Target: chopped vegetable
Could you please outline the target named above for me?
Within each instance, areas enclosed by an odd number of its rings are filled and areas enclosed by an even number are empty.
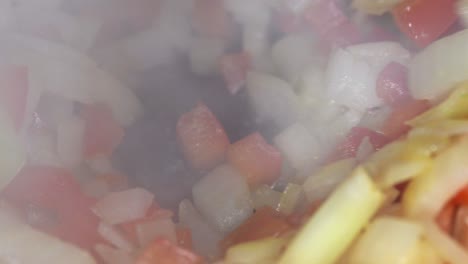
[[[179,247],[171,243],[170,241],[162,239],[157,239],[149,245],[137,259],[135,264],[151,264],[156,262],[162,264],[199,264],[203,263],[202,258],[187,250]]]
[[[277,208],[279,202],[282,194],[279,192],[274,190],[270,187],[266,185],[260,185],[252,194],[252,198],[254,206],[254,208],[258,209],[267,206],[271,208]]]
[[[193,12],[193,26],[196,31],[201,35],[212,37],[216,37],[227,38],[231,34],[232,28],[230,18],[224,6],[223,0],[195,0]]]
[[[280,237],[288,232],[292,229],[285,217],[281,216],[278,212],[269,207],[264,207],[259,209],[248,219],[236,229],[225,237],[221,243],[222,248],[226,249],[234,245],[241,244],[250,241],[268,238],[275,238]]]
[[[145,247],[149,245],[153,240],[160,238],[166,239],[172,243],[177,244],[177,240],[176,229],[175,225],[170,218],[157,218],[151,221],[147,221],[140,223],[136,225],[136,231],[138,238],[139,243],[141,247]]]
[[[263,264],[274,263],[275,261],[281,253],[282,249],[285,247],[288,240],[284,238],[269,238],[242,243],[232,247],[227,251],[225,259],[228,263],[258,264]]]
[[[134,188],[123,191],[111,193],[100,200],[94,205],[93,211],[103,220],[110,224],[118,224],[138,219],[144,217],[150,207],[153,203],[154,195],[146,190],[141,188]]]
[[[285,215],[289,215],[294,212],[296,208],[300,205],[301,200],[303,200],[305,196],[304,195],[304,191],[302,187],[302,186],[293,183],[289,183],[286,187],[282,195],[278,204],[277,211]]]
[[[420,251],[420,242],[424,233],[423,226],[419,223],[397,218],[384,217],[376,219],[369,225],[364,233],[357,241],[351,252],[350,264],[405,264],[418,263]]]
[[[24,123],[26,112],[29,88],[29,71],[27,67],[23,66],[12,65],[10,66],[5,66],[0,69],[0,93],[2,94],[1,99],[3,110],[10,117],[14,124],[16,131],[20,131],[22,128]]]
[[[245,177],[250,186],[255,186],[264,183],[272,183],[277,179],[280,173],[281,169],[282,155],[277,149],[267,143],[263,137],[258,133],[254,133],[234,143],[228,148],[227,155],[227,160],[230,165],[241,173],[241,175]]]
[[[326,198],[339,184],[349,176],[353,169],[356,164],[356,159],[350,158],[334,162],[323,167],[318,171],[307,178],[303,186],[306,197],[309,202],[314,202],[319,201]]]
[[[205,218],[219,230],[224,234],[233,230],[252,214],[253,210],[253,205],[251,200],[248,186],[245,177],[241,175],[234,169],[228,166],[224,165],[215,169],[204,177],[197,183],[193,187],[192,191],[194,203],[197,208]]]
[[[411,98],[408,87],[407,79],[408,72],[407,68],[403,65],[395,62],[391,62],[381,71],[377,80],[377,96],[381,98],[387,105],[397,106],[401,103]]]
[[[213,259],[218,256],[219,252],[218,246],[218,242],[222,239],[222,235],[203,218],[198,211],[197,211],[189,200],[183,200],[179,206],[179,210],[178,214],[180,223],[190,228],[192,232],[192,237],[194,246],[194,250],[198,253],[211,259]]]
[[[64,240],[75,244],[86,249],[91,249],[97,241],[100,241],[97,231],[98,219],[92,212],[90,208],[92,201],[81,192],[79,185],[68,171],[64,169],[51,167],[27,166],[20,171],[19,173],[1,193],[2,196],[20,209],[28,219],[26,219],[30,224],[43,231],[55,235]]]
[[[126,238],[121,232],[113,226],[110,225],[103,222],[100,222],[98,228],[98,232],[105,240],[113,245],[117,248],[121,250],[123,250],[127,252],[131,252],[134,248],[134,245],[129,241]]]
[[[311,167],[318,162],[319,150],[320,152],[319,145],[316,138],[308,131],[306,127],[298,123],[290,126],[274,138],[274,142],[275,144],[289,162],[294,169],[299,170],[303,169],[307,167]]]
[[[409,65],[409,88],[414,99],[426,99],[436,101],[448,93],[453,87],[461,82],[465,81],[468,77],[467,73],[464,69],[468,68],[466,64],[467,60],[463,59],[468,53],[466,49],[468,42],[468,30],[463,30],[441,39],[435,42],[425,49],[416,55],[414,57]]]
[[[0,259],[19,263],[59,263],[82,264],[94,264],[96,263],[89,253],[64,242],[57,238],[38,231],[28,225],[22,223],[17,221],[4,211],[0,211],[0,246],[2,250],[0,253]],[[70,228],[74,228],[72,225]]]
[[[464,153],[468,150],[468,140],[466,137],[459,140],[450,148],[444,151],[435,158],[433,162],[432,167],[428,172],[417,176],[408,186],[403,197],[403,205],[407,216],[430,219],[434,218],[444,205],[447,202],[459,192],[462,188],[468,184],[468,178],[465,172],[468,168],[465,167],[467,163],[463,161],[468,153]]]
[[[456,264],[460,264],[467,263],[468,259],[468,253],[452,239],[448,235],[444,233],[434,224],[429,222],[425,224],[425,234],[428,240],[434,247],[439,253],[445,262]]]
[[[280,264],[287,263],[319,263],[323,264],[334,263],[353,241],[362,229],[366,226],[370,219],[376,212],[383,201],[384,197],[383,193],[376,187],[365,170],[361,167],[355,170],[350,178],[345,181],[336,189],[315,214],[305,225],[295,237],[279,261]],[[347,219],[345,223],[341,221]],[[340,225],[339,229],[335,228]]]
[[[177,135],[179,143],[187,160],[194,169],[206,170],[212,168],[224,160],[224,156],[229,144],[229,140],[222,126],[218,120],[204,103],[200,103],[189,112],[180,117],[177,124]]]
[[[406,122],[416,117],[425,111],[429,109],[429,105],[427,101],[422,100],[409,100],[395,108],[385,122],[381,130],[384,135],[391,139],[395,139],[403,135],[408,132],[410,128]]]
[[[251,59],[249,54],[245,52],[235,54],[225,55],[221,58],[221,69],[227,88],[231,94],[235,94],[239,92],[246,84],[247,71],[251,68]]]
[[[109,108],[101,104],[96,104],[92,105],[86,105],[82,111],[81,115],[85,122],[83,139],[84,143],[84,156],[88,158],[93,158],[100,155],[110,156],[123,139],[124,133],[123,128],[118,124]]]
[[[404,0],[393,9],[393,15],[396,23],[402,32],[404,33],[420,47],[425,47],[437,39],[456,21],[457,17],[455,13],[455,0],[433,0],[429,1],[419,0]],[[438,14],[435,17],[434,14]]]

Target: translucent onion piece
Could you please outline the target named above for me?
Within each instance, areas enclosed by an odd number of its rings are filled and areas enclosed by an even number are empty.
[[[177,244],[176,232],[175,225],[171,219],[163,217],[155,220],[141,223],[136,226],[136,230],[139,243],[141,247],[145,247],[153,241],[158,238],[163,238],[168,240],[176,244]]]
[[[281,193],[274,190],[268,186],[266,185],[262,185],[256,189],[252,194],[252,198],[254,206],[257,209],[261,208],[265,206],[268,206],[275,209],[277,207],[281,197]]]
[[[135,248],[134,247],[131,242],[128,241],[123,234],[122,234],[114,227],[110,225],[103,222],[99,222],[101,223],[98,226],[98,233],[105,239],[113,245],[119,249],[122,250],[129,252],[133,250]]]
[[[128,252],[121,250],[116,249],[104,244],[99,244],[95,246],[95,250],[97,253],[106,264],[133,264],[135,261]]]
[[[303,198],[304,194],[302,186],[296,184],[290,183],[286,186],[286,187],[282,195],[281,196],[277,209],[277,211],[286,215],[288,215],[294,212],[294,211],[298,206],[300,202]]]
[[[68,167],[72,168],[80,164],[82,159],[85,124],[83,120],[77,117],[74,117],[59,124],[57,128],[57,152],[63,164],[64,164]]]

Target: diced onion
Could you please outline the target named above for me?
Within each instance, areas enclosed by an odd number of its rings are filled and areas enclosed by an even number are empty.
[[[327,72],[327,90],[329,97],[339,103],[357,111],[364,113],[366,109],[380,106],[383,103],[376,93],[376,81],[379,73],[389,62],[394,61],[404,63],[410,58],[410,53],[399,44],[394,42],[375,42],[377,43],[362,44],[349,47],[345,49],[338,49],[332,56],[328,65]]]
[[[301,75],[314,58],[313,48],[314,44],[312,36],[304,34],[297,34],[295,35],[289,35],[275,43],[272,49],[272,55],[273,61],[282,76],[291,83],[294,85]]]
[[[260,120],[271,120],[279,127],[285,127],[293,123],[298,117],[301,110],[297,96],[294,93],[291,86],[287,83],[278,78],[271,75],[252,72],[250,72],[247,77],[247,89],[250,101]]]
[[[105,239],[113,245],[119,249],[124,251],[131,252],[134,248],[134,247],[131,242],[128,241],[117,229],[110,225],[103,222],[100,222],[100,223],[98,227],[98,233]]]
[[[302,169],[305,167],[311,167],[317,163],[320,150],[317,141],[302,124],[296,123],[286,129],[274,138],[275,144],[285,156],[288,160],[292,167],[298,170]]]
[[[468,67],[468,31],[466,29],[436,41],[423,50],[414,57],[409,66],[409,88],[414,98],[421,99],[436,100],[443,96],[452,89],[454,85],[467,79],[468,73],[465,69]]]
[[[15,130],[13,122],[7,116],[3,111],[0,111],[0,140],[1,150],[0,157],[1,155],[0,164],[0,189],[3,189],[13,178],[18,172],[25,163],[26,161],[26,156],[25,147],[21,139],[17,134]]]
[[[30,86],[43,91],[48,91],[55,93],[71,100],[75,100],[84,103],[89,103],[98,102],[106,104],[111,108],[116,119],[123,125],[129,125],[142,113],[142,107],[138,99],[133,92],[108,73],[104,71],[91,59],[83,54],[63,45],[37,38],[25,36],[20,34],[3,34],[0,40],[0,54],[8,63],[24,64],[28,66],[34,82]]]
[[[35,263],[39,264],[52,263],[87,264],[95,264],[96,262],[89,253],[79,248],[64,242],[57,238],[36,230],[28,225],[18,222],[15,218],[10,216],[7,212],[0,210],[0,249],[0,258],[3,263]]]
[[[93,209],[93,210],[101,219],[110,224],[117,224],[139,219],[144,217],[146,215],[147,211],[153,203],[154,195],[142,188],[134,188],[124,191],[111,193],[97,202]]]
[[[232,168],[226,165],[224,165],[215,169],[204,177],[197,183],[193,187],[192,192],[195,205],[205,218],[217,228],[220,232],[227,233],[233,230],[253,213],[253,205],[250,196],[249,188],[245,178]]]
[[[195,251],[202,255],[213,259],[219,255],[218,243],[222,239],[222,235],[218,232],[211,226],[207,222],[194,207],[190,200],[183,200],[179,206],[179,212],[178,214],[180,223],[190,228],[192,235],[193,243]]]
[[[73,167],[77,166],[81,162],[83,150],[83,144],[85,125],[83,120],[77,117],[74,117],[59,124],[57,130],[57,152],[61,160],[65,165],[69,167]]]
[[[139,243],[141,247],[145,247],[153,241],[158,238],[163,238],[168,240],[175,244],[177,244],[176,232],[175,225],[170,218],[163,217],[154,220],[141,223],[136,226],[136,231]]]

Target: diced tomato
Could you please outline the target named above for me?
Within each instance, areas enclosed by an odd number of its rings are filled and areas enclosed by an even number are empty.
[[[391,139],[395,139],[405,134],[410,128],[406,123],[408,121],[419,115],[430,108],[430,104],[424,100],[410,100],[401,104],[397,107],[393,109],[393,111],[384,123],[382,130],[382,133]]]
[[[223,239],[220,244],[223,250],[227,250],[230,246],[249,241],[272,237],[278,237],[293,229],[292,227],[288,222],[286,218],[271,208],[269,207],[264,207],[259,209],[248,219],[232,232]]]
[[[457,208],[455,215],[454,225],[453,232],[453,236],[459,243],[464,249],[468,249],[468,206],[464,205]]]
[[[227,38],[232,32],[232,26],[229,14],[228,15],[227,11],[224,6],[224,2],[221,0],[195,0],[195,5],[193,11],[193,23],[195,31],[200,34],[205,36]]]
[[[90,207],[94,204],[94,200],[83,195],[78,184],[67,170],[59,168],[49,167],[30,166],[22,169],[9,185],[3,190],[1,194],[3,198],[15,205],[24,213],[28,222],[36,228],[54,235],[64,240],[75,244],[86,249],[92,249],[95,244],[102,241],[97,232],[97,227],[99,220],[95,214],[91,211]]]
[[[462,205],[468,205],[468,186],[466,186],[460,191],[458,193],[454,198],[453,201],[455,204]]]
[[[378,77],[376,88],[376,92],[378,97],[382,99],[385,103],[391,106],[397,106],[401,103],[411,99],[411,96],[408,87],[408,69],[404,65],[394,62],[390,62],[380,73]]]
[[[137,257],[135,264],[195,264],[199,264],[203,263],[203,259],[199,256],[192,252],[186,249],[184,249],[173,244],[169,241],[165,239],[157,239],[146,248],[141,255]]]
[[[453,228],[455,212],[455,205],[452,203],[448,203],[441,211],[437,217],[436,220],[437,223],[442,230],[448,234],[451,234]]]
[[[106,106],[102,104],[91,104],[89,105],[85,105],[82,111],[81,115],[85,121],[84,144],[84,153],[85,157],[91,158],[99,155],[110,156],[118,145],[121,143],[124,135],[124,130],[115,119],[110,109]]]
[[[0,72],[0,101],[2,106],[6,112],[11,118],[18,132],[21,128],[24,121],[27,102],[29,88],[28,77],[28,69],[26,66],[10,65],[9,66],[1,67]]]
[[[305,19],[311,26],[313,30],[321,35],[326,35],[330,31],[339,26],[349,21],[347,17],[341,9],[337,4],[335,0],[320,0],[315,2],[307,8],[303,15]]]
[[[247,73],[251,66],[251,62],[250,55],[246,52],[243,52],[235,54],[231,54],[223,56],[221,60],[221,71],[225,80],[227,87],[231,94],[235,94],[244,87],[246,80]]]
[[[282,163],[282,155],[276,148],[268,144],[262,136],[257,132],[256,132],[232,144],[227,151],[227,159],[230,165],[237,169],[247,180],[251,186],[256,186],[263,183],[271,183],[275,181],[280,174]]]
[[[203,170],[207,170],[212,168],[223,161],[225,156],[225,153],[230,143],[222,125],[204,103],[198,103],[194,109],[180,117],[177,124],[177,135],[179,143],[184,153],[186,159],[194,169]]]
[[[411,39],[420,47],[424,47],[428,45],[439,38],[444,32],[448,30],[453,23],[457,20],[457,16],[455,12],[455,0],[404,0],[393,9],[393,16],[399,29]]]
[[[179,246],[190,250],[193,249],[192,242],[192,234],[190,229],[186,227],[179,227],[176,229],[177,241]]]
[[[357,28],[344,13],[338,5],[335,0],[318,0],[307,8],[303,15],[306,22],[310,25],[312,29],[320,35],[322,40],[321,46],[330,48],[347,46],[361,42],[362,38],[361,34]]]
[[[389,142],[389,139],[384,135],[378,132],[371,130],[367,128],[359,127],[353,127],[347,135],[345,139],[341,142],[333,152],[329,159],[327,159],[327,162],[331,162],[339,160],[348,158],[355,157],[363,139],[368,137],[375,150],[377,150],[381,148]]]
[[[173,212],[169,210],[161,208],[157,204],[153,204],[153,205],[148,211],[147,215],[143,218],[128,222],[120,224],[119,223],[119,227],[130,241],[131,241],[136,244],[138,244],[138,238],[136,230],[136,227],[141,224],[152,221],[156,219],[163,218],[170,218],[173,216]]]

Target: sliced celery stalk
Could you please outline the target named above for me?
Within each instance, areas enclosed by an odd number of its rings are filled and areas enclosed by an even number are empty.
[[[411,264],[416,263],[419,259],[421,246],[420,243],[423,233],[423,226],[417,222],[391,217],[383,217],[375,220],[371,223],[364,233],[358,240],[351,254],[349,264]]]
[[[358,167],[352,174],[350,178],[343,182],[331,195],[324,203],[317,212],[304,226],[298,233],[279,261],[279,264],[330,264],[335,262],[346,250],[359,233],[366,225],[379,208],[384,200],[384,195],[376,186],[362,167]]]
[[[260,240],[252,241],[236,245],[232,247],[227,251],[226,256],[224,262],[231,264],[269,264],[274,263],[274,261],[278,256],[281,252],[281,250],[287,242],[287,240],[284,236],[283,238],[268,238]]]
[[[460,139],[449,148],[444,151],[434,158],[431,167],[428,172],[417,176],[409,185],[403,196],[403,205],[404,211],[407,216],[416,218],[433,219],[436,215],[449,199],[455,195],[459,191],[461,187],[468,185],[468,163],[465,161],[468,156],[468,137],[466,136]]]
[[[432,108],[421,115],[407,123],[413,127],[414,127],[426,124],[430,122],[443,120],[450,119],[457,119],[466,117],[468,114],[468,108],[466,107],[468,104],[468,82],[464,82],[456,87],[456,89],[452,92],[448,98],[438,105]]]
[[[325,198],[348,176],[349,176],[356,164],[356,160],[353,158],[346,159],[340,160],[325,166],[316,173],[312,175],[307,178],[303,185],[304,191],[308,201],[311,202],[315,202]]]
[[[302,186],[296,184],[290,183],[289,183],[281,196],[281,198],[277,208],[277,211],[286,215],[288,215],[292,213],[297,207],[301,199],[301,198],[305,198]]]

